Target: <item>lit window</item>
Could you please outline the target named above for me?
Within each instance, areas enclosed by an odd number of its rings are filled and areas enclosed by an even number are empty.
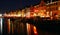
[[[37,16],[37,14],[35,13],[32,15]]]
[[[60,7],[58,7],[58,10],[60,10]]]
[[[46,10],[43,11],[46,12]]]

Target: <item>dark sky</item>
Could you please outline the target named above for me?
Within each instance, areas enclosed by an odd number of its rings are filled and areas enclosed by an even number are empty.
[[[8,11],[11,10],[21,9],[28,6],[33,5],[39,4],[41,0],[0,0],[0,13],[2,13],[8,10]],[[45,2],[47,1],[49,0],[45,0]]]

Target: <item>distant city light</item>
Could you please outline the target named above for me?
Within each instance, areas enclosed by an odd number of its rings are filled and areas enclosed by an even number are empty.
[[[37,16],[37,14],[35,13],[32,15]]]
[[[1,14],[0,14],[1,17],[3,15]]]
[[[60,13],[59,9],[60,10],[60,5],[55,3],[57,3],[60,2],[60,1],[52,2],[52,0],[51,0],[51,2],[49,3],[49,0],[48,3],[47,3],[48,5],[45,5],[44,1],[43,2],[41,2],[41,4],[40,4],[38,6],[36,5],[36,6],[33,6],[31,8],[26,8],[18,11],[12,12],[12,11],[10,13],[7,14],[6,12],[3,16],[5,16],[5,17],[27,17],[27,18],[34,17],[34,16],[38,16],[42,18],[43,17],[44,18],[50,17],[51,18],[51,17],[55,17],[55,14],[54,13],[55,13],[55,11],[57,11],[57,13],[59,12]],[[57,7],[56,5],[58,5]],[[57,14],[59,16],[59,14]],[[2,16],[0,15],[0,16]],[[43,3],[43,4],[42,3]]]
[[[30,12],[27,12],[26,15],[27,18],[30,18]]]
[[[34,10],[34,12],[38,12],[38,10]]]

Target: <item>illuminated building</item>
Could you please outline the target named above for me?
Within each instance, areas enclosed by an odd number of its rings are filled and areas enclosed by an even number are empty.
[[[57,14],[58,15],[60,14],[58,14],[59,12],[59,7],[60,5],[58,4],[60,1],[51,2],[53,1],[49,2],[51,3],[47,3],[47,9],[49,12],[51,17],[55,18]],[[58,17],[59,16],[57,16],[57,17]]]
[[[60,3],[59,5],[60,1],[60,0],[58,1],[52,2],[52,0],[51,1],[50,3],[48,0],[48,3],[45,3],[44,0],[42,0],[40,3],[40,4],[33,6],[31,4],[31,7],[27,8],[17,11],[18,10],[14,11],[11,11],[11,12],[7,14],[6,12],[4,15],[4,16],[9,17],[7,16],[12,17],[26,17],[28,14],[28,17],[32,17],[37,16],[45,18],[46,17],[47,18],[48,17],[52,18],[51,17],[56,19],[57,16],[59,19],[60,15]]]
[[[30,11],[30,12],[34,12],[34,8],[31,4]]]
[[[25,9],[22,9],[21,15],[23,16],[21,17],[25,17]]]
[[[22,34],[22,35],[26,33],[26,30],[23,29],[27,28],[27,34],[30,35],[34,33],[36,35],[38,34],[35,26],[34,26],[30,24],[26,23],[26,25],[22,23],[21,24],[21,19],[23,23],[24,22],[26,21],[24,19],[26,18],[24,17],[31,18],[29,17],[34,17],[38,16],[42,18],[49,18],[54,19],[52,18],[56,19],[60,19],[57,17],[60,17],[60,3],[59,5],[60,1],[52,2],[46,4],[44,1],[40,1],[42,2],[40,4],[35,6],[30,6],[32,7],[24,9],[17,11],[18,10],[14,11],[11,11],[11,12],[7,14],[8,13],[4,13],[3,15],[5,19],[4,28],[5,26],[4,30],[5,29],[4,31],[7,31],[5,32],[9,34],[12,33],[12,34],[17,33]],[[3,21],[1,17],[0,20],[1,24],[0,22],[0,28],[1,30],[0,31],[2,32],[2,21]],[[20,18],[20,17],[24,18],[23,20]],[[19,20],[18,18],[19,17]],[[37,22],[37,21],[36,20],[36,22]],[[25,26],[24,27],[24,25],[25,25]]]
[[[32,17],[30,16],[30,12],[28,12],[24,15],[28,18]]]
[[[30,18],[30,8],[25,8],[25,17]]]
[[[20,9],[17,13],[17,16],[20,17],[22,16]]]

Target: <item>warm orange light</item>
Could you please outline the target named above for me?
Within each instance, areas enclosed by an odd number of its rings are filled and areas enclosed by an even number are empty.
[[[16,12],[7,14],[5,12],[4,16],[9,17],[21,17],[22,13],[21,15],[21,12],[18,12],[16,15]]]
[[[60,10],[60,7],[58,7],[58,10]]]
[[[31,25],[27,23],[26,22],[27,30],[27,35],[30,35],[31,33]]]
[[[30,12],[27,12],[25,16],[28,18],[30,18]]]
[[[56,15],[56,19],[58,19],[58,15]]]
[[[34,12],[38,12],[38,10],[34,10]]]
[[[16,15],[16,17],[21,17],[21,14],[17,14],[19,15]]]
[[[12,35],[14,33],[13,24],[12,25]]]
[[[37,34],[37,30],[35,26],[34,27],[34,34]]]
[[[44,11],[45,12],[46,12],[45,8]]]
[[[10,19],[8,19],[8,33],[10,33]]]
[[[37,16],[36,12],[35,14],[34,12],[33,16]]]
[[[52,21],[53,18],[54,17],[50,17]]]
[[[7,16],[7,13],[4,13],[4,16]]]
[[[33,16],[34,12],[30,12],[30,17],[34,17],[34,14]]]
[[[44,12],[40,12],[40,17],[45,17],[46,16]]]
[[[46,17],[50,17],[49,12],[45,12],[47,13]]]

